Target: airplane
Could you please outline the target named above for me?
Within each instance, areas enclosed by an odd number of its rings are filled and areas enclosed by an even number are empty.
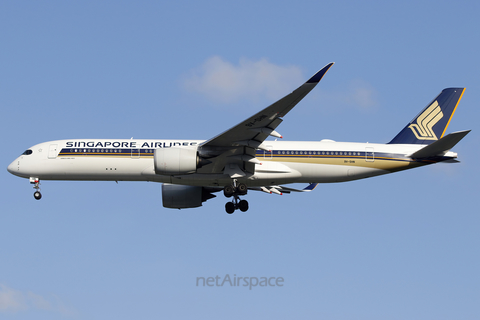
[[[250,190],[279,195],[294,192],[310,192],[320,183],[344,182],[377,176],[441,162],[457,162],[457,154],[450,150],[471,131],[469,129],[444,135],[466,88],[446,88],[387,144],[339,142],[330,140],[312,141],[277,141],[281,136],[276,130],[288,112],[316,86],[334,63],[328,64],[295,90],[281,99],[226,131],[208,140],[76,139],[60,140],[41,143],[31,147],[10,164],[7,170],[14,175],[28,179],[35,189],[34,198],[40,200],[40,180],[138,181],[161,182],[163,207],[179,209],[200,207],[207,200],[216,197],[214,193],[223,191],[224,196],[232,199],[225,204],[225,211],[230,214],[238,209],[243,212],[248,211],[249,203],[241,198]],[[284,186],[291,183],[308,183],[307,188],[297,189]],[[274,136],[275,141],[266,139]]]

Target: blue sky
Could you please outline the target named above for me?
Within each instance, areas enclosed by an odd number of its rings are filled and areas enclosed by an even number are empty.
[[[203,318],[220,319],[309,318],[330,319],[479,319],[480,289],[478,190],[479,169],[474,160],[479,154],[477,95],[479,91],[479,4],[472,1],[364,1],[178,1],[172,2],[128,1],[18,1],[0,3],[0,131],[3,138],[0,231],[0,319],[113,319]],[[280,196],[249,192],[250,211],[225,215],[223,195],[208,201],[199,209],[176,211],[162,208],[160,184],[133,182],[42,182],[42,201],[35,201],[28,181],[8,174],[5,167],[27,148],[43,141],[74,138],[210,139],[290,92],[331,60],[336,62],[319,85],[287,115],[278,130],[286,140],[318,140],[326,138],[340,141],[387,142],[445,87],[466,87],[466,91],[447,132],[473,129],[455,148],[461,164],[442,164],[355,182],[321,185],[312,193]],[[196,287],[196,277],[223,277],[227,274],[245,277],[284,277],[284,287]]]

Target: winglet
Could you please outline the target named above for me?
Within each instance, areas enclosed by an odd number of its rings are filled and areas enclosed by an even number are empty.
[[[335,62],[331,62],[324,67],[308,80],[306,83],[318,83],[323,77],[329,69],[334,63]]]
[[[307,187],[302,190],[304,191],[311,191],[315,189],[318,185],[320,183],[311,183],[311,184],[307,186]]]

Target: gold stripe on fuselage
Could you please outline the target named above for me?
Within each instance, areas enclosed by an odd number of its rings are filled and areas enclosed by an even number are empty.
[[[374,159],[366,159],[365,156],[334,156],[336,157],[318,155],[306,156],[301,156],[291,155],[287,157],[280,155],[273,155],[272,159],[268,159],[261,157],[256,158],[262,162],[271,161],[276,162],[311,164],[336,165],[358,167],[374,168],[391,171],[397,171],[423,165],[423,163],[404,158],[375,157]]]

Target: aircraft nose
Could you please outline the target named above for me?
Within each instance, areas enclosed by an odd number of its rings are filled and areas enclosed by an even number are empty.
[[[18,171],[17,160],[13,161],[7,168],[7,171],[10,173],[15,175],[17,172]]]

